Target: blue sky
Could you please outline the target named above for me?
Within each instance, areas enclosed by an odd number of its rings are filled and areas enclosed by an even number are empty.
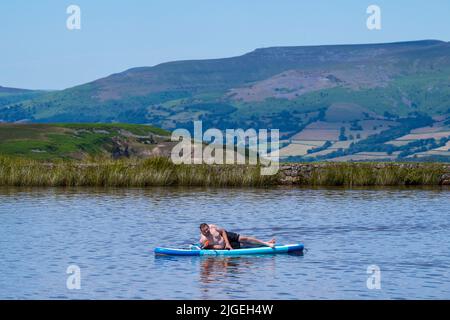
[[[399,0],[340,0],[129,0],[125,1],[113,0],[42,0],[36,1],[17,0],[0,2],[0,86],[40,89],[62,89],[94,80],[132,67],[153,65],[163,62],[175,60],[216,58],[240,55],[261,47],[280,46],[387,42],[423,39],[437,39],[450,41],[450,0],[421,1]],[[366,27],[366,8],[372,4],[380,5],[382,12],[382,31],[369,31]],[[66,8],[73,3],[81,7],[81,30],[69,31],[66,27]]]

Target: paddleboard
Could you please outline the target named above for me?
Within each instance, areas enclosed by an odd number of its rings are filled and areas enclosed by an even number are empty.
[[[190,256],[230,256],[247,255],[270,254],[278,254],[298,252],[302,252],[304,248],[304,244],[289,244],[285,245],[277,245],[273,248],[267,247],[245,248],[229,250],[212,250],[208,249],[202,250],[194,246],[192,249],[184,249],[168,248],[158,247],[154,249],[155,254],[160,255]]]

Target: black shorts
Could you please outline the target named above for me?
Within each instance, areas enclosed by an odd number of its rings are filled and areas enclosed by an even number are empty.
[[[241,247],[239,239],[240,237],[240,235],[236,233],[232,232],[226,231],[227,236],[231,246],[232,246],[233,249],[238,249]]]

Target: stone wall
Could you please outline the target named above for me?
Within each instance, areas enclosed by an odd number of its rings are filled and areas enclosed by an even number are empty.
[[[412,174],[416,173],[424,175],[434,175],[435,178],[431,184],[450,185],[450,164],[409,163],[324,163],[294,163],[290,164],[281,164],[279,172],[279,180],[281,184],[286,185],[310,185],[314,174],[320,174],[329,171],[334,171],[333,174],[339,173],[339,171],[345,171],[347,175],[354,169],[358,167],[364,169],[367,175],[375,176],[379,174],[387,172],[388,170],[392,171],[403,172],[405,177],[405,184],[408,184],[406,179],[411,179],[407,176],[410,172]]]

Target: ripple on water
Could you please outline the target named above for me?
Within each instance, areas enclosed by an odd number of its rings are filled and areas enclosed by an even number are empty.
[[[446,267],[450,264],[450,197],[447,189],[325,189],[276,188],[272,190],[256,189],[135,188],[129,189],[59,188],[0,188],[0,290],[0,299],[67,299],[71,298],[160,299],[351,299],[355,298],[370,299],[440,299],[450,297],[449,274]],[[252,257],[225,259],[219,258],[205,259],[198,257],[155,257],[151,249],[157,246],[185,247],[198,240],[198,224],[205,221],[219,224],[233,231],[266,239],[274,237],[281,243],[304,242],[308,250],[301,256]],[[68,264],[75,264],[81,267],[82,291],[68,294],[66,284]],[[379,265],[382,276],[382,289],[376,292],[366,289],[367,267],[372,264]]]

